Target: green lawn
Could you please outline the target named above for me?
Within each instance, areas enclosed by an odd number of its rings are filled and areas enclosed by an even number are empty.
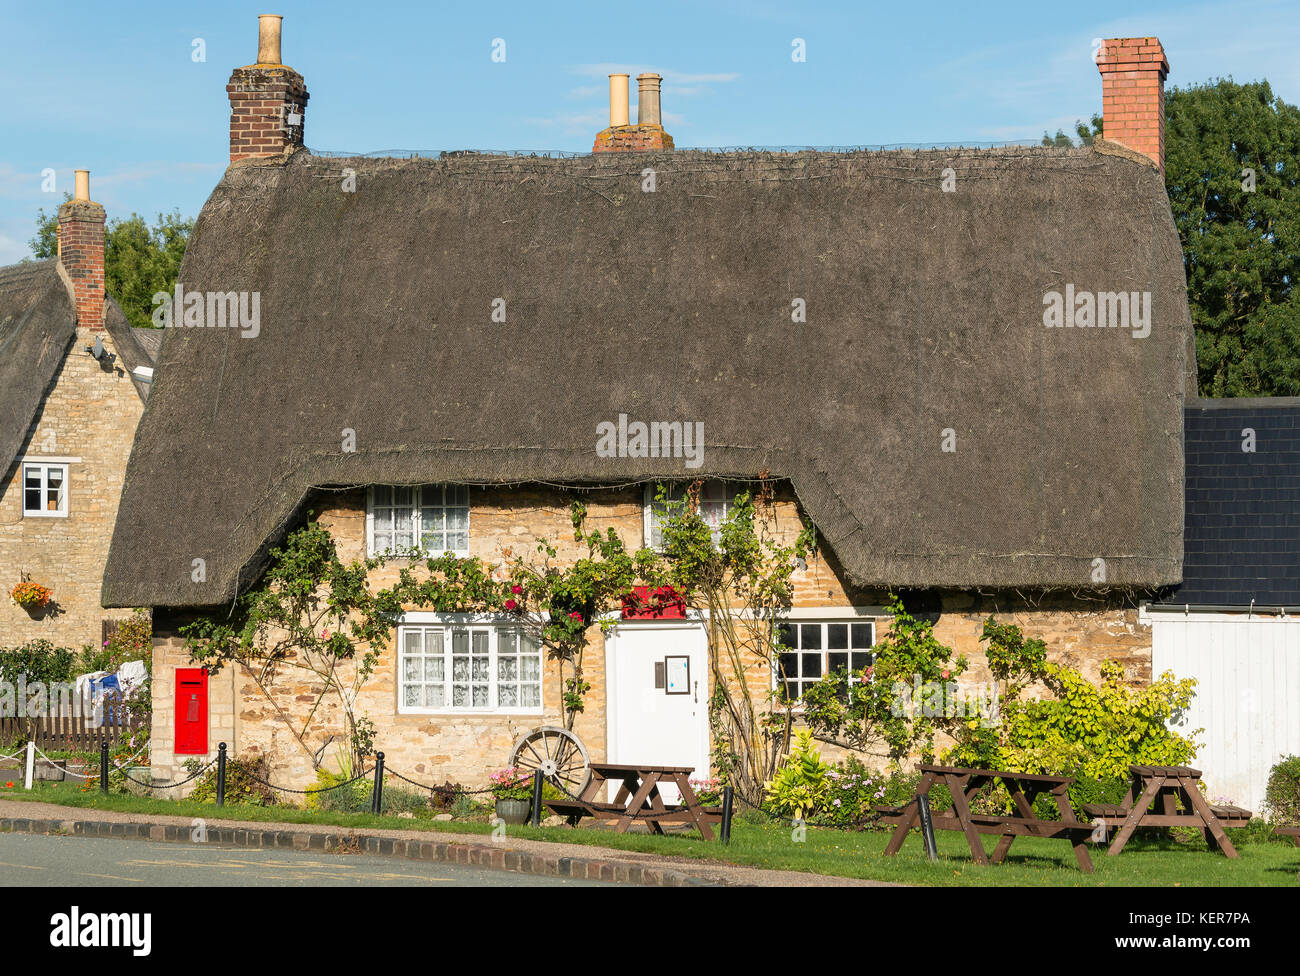
[[[854,832],[809,828],[804,843],[795,843],[789,826],[753,824],[737,819],[730,846],[705,841],[695,834],[662,837],[587,829],[511,827],[509,836],[731,862],[737,864],[924,885],[1153,886],[1296,885],[1300,862],[1300,847],[1276,841],[1258,841],[1243,831],[1229,832],[1242,856],[1236,861],[1208,851],[1202,842],[1133,840],[1119,857],[1109,858],[1101,848],[1092,848],[1096,873],[1090,876],[1079,871],[1070,846],[1063,840],[1018,838],[1004,865],[979,866],[972,862],[963,837],[947,830],[938,834],[940,860],[933,865],[925,858],[919,834],[915,831],[896,858],[882,856],[889,835],[884,831]],[[230,805],[220,809],[220,819],[285,822],[354,829],[381,828],[484,835],[492,829],[487,823],[464,821],[435,823],[425,820],[361,814],[326,813],[292,808]],[[218,819],[215,805],[81,791],[74,783],[37,783],[31,792],[0,789],[0,798],[50,802],[78,808]],[[986,838],[986,849],[991,850],[997,838]]]

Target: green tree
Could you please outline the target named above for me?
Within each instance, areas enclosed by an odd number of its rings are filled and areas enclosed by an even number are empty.
[[[1084,146],[1091,145],[1094,139],[1102,133],[1102,115],[1093,115],[1089,123],[1076,121],[1075,130],[1078,145]],[[1047,147],[1068,148],[1075,145],[1075,141],[1060,128],[1053,137],[1045,131],[1040,144]]]
[[[152,227],[138,214],[108,222],[105,233],[105,279],[107,293],[118,301],[132,327],[152,326],[153,294],[174,291],[181,261],[195,222],[175,212],[159,215]],[[38,211],[36,236],[28,242],[35,258],[46,259],[57,255],[57,212],[48,214],[43,210]]]
[[[1228,79],[1167,92],[1166,184],[1184,255],[1189,304],[1196,332],[1200,395],[1217,397],[1300,395],[1300,295],[1294,288],[1300,264],[1300,110],[1274,96],[1267,81],[1238,84]]]

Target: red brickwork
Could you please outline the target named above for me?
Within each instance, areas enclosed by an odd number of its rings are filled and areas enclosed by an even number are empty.
[[[1105,39],[1098,57],[1098,67],[1103,81],[1103,137],[1149,157],[1164,171],[1164,84],[1169,68],[1162,46],[1156,37]]]
[[[64,203],[58,210],[59,259],[73,286],[77,311],[77,323],[79,327],[101,331],[104,327],[105,282],[104,271],[105,229],[106,212],[97,202],[75,200]]]
[[[592,152],[629,152],[667,150],[674,150],[673,138],[660,126],[647,124],[622,126],[607,128],[597,134]]]
[[[281,65],[254,65],[235,69],[227,86],[231,107],[230,126],[230,161],[279,155],[289,148],[303,146],[305,111],[309,97],[303,77],[292,69]]]

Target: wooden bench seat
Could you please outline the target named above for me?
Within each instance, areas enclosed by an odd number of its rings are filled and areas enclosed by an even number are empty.
[[[1227,805],[1211,805],[1210,809],[1216,818],[1225,826],[1238,827],[1244,826],[1251,820],[1252,812],[1239,807]]]
[[[1300,826],[1281,826],[1274,829],[1275,836],[1287,836],[1291,837],[1297,846],[1300,846]]]

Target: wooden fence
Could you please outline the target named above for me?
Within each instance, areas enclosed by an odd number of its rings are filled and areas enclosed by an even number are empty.
[[[145,727],[144,716],[137,710],[126,709],[121,693],[107,692],[96,707],[85,714],[72,714],[66,713],[34,717],[0,716],[0,746],[7,746],[33,738],[38,748],[47,753],[55,751],[92,752],[97,751],[101,740],[115,741],[123,731],[134,731]]]

